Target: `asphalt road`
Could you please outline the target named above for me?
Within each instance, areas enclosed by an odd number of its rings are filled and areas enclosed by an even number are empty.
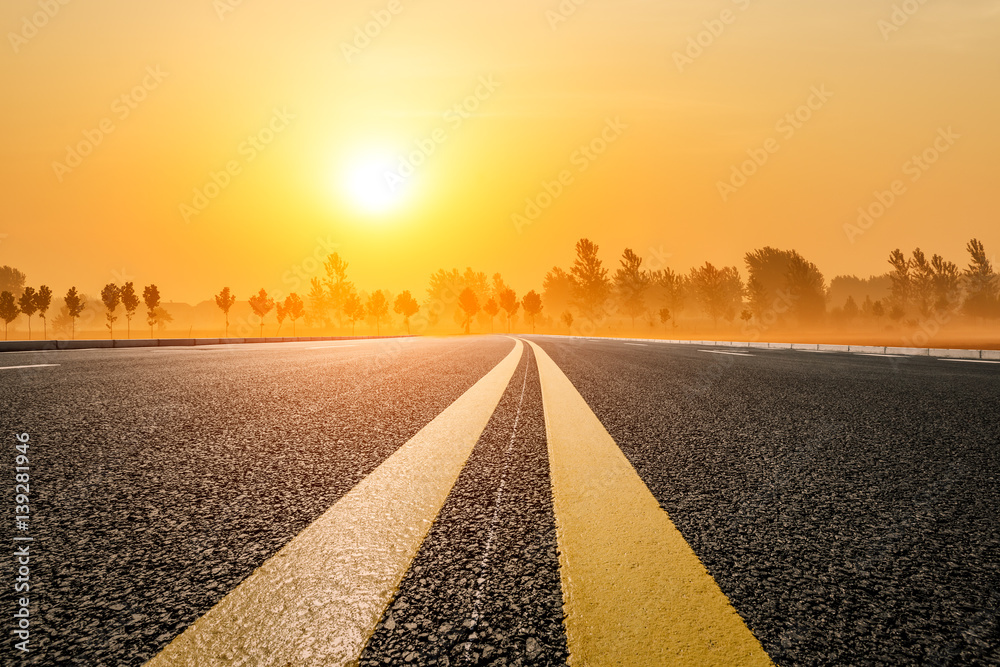
[[[931,358],[899,358],[752,349],[743,355],[708,353],[696,347],[593,341],[535,339],[573,382],[774,661],[780,665],[846,664],[1000,664],[1000,365],[944,361]]]
[[[776,664],[1000,664],[1000,365],[757,349],[740,355],[710,353],[695,347],[533,337],[571,380]],[[510,339],[500,337],[3,354],[0,366],[60,364],[0,372],[0,433],[31,433],[32,652],[24,664],[138,665],[151,658],[488,372],[513,348]],[[541,394],[532,353],[527,347],[512,380],[361,658],[361,664],[470,665],[565,664],[567,656]],[[15,441],[9,436],[3,466],[12,480]],[[4,534],[13,537],[13,504],[7,500]],[[0,578],[14,580],[13,558],[4,557]],[[15,598],[4,583],[3,605],[12,610]],[[20,659],[5,642],[4,665]]]

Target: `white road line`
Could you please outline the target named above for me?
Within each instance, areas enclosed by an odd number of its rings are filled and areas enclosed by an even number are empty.
[[[647,344],[626,342],[625,345],[638,346],[647,346],[645,345]]]
[[[749,354],[750,353],[731,352],[712,350],[705,350],[703,349],[698,351],[701,352],[717,354],[721,354],[735,356],[746,356],[751,357],[755,355]]]
[[[33,364],[31,365],[7,366],[0,367],[0,370],[23,369],[26,368],[32,368],[49,367],[58,366],[61,364]]]
[[[317,346],[302,348],[308,350],[324,349],[339,348],[356,347],[356,344],[350,344],[346,345],[337,345]]]
[[[1000,364],[1000,361],[988,360],[967,359],[955,358],[939,358],[940,361],[960,362],[971,363],[999,364]]]
[[[862,353],[858,356],[882,357],[889,358],[905,358],[907,355],[880,354],[876,353]]]

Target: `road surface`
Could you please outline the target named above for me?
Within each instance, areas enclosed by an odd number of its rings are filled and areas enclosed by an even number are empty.
[[[12,353],[0,355],[0,382],[8,503],[5,535],[31,538],[31,652],[4,645],[5,664],[199,664],[530,665],[609,664],[990,664],[1000,663],[1000,418],[1000,364],[776,350],[734,350],[619,341],[490,337]],[[14,528],[14,433],[30,434],[30,518],[26,531]],[[13,545],[1,576],[16,580]],[[16,609],[16,597],[5,582],[4,608]]]

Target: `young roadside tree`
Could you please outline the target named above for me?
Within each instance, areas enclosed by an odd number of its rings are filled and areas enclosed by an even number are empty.
[[[505,286],[499,296],[499,305],[506,312],[507,328],[509,334],[511,330],[511,321],[519,308],[520,304],[513,289]],[[478,311],[478,303],[477,308]]]
[[[265,316],[274,308],[274,302],[273,298],[268,297],[266,290],[262,288],[258,294],[250,297],[249,304],[254,313],[260,318],[260,334],[263,339],[264,320]]]
[[[153,328],[157,323],[159,319],[158,310],[160,303],[160,296],[158,288],[154,283],[145,287],[143,293],[143,300],[147,310],[147,317],[146,321],[150,328],[150,338],[154,338]]]
[[[725,267],[721,270],[706,262],[705,266],[692,269],[690,279],[693,291],[702,305],[705,311],[712,319],[716,327],[720,317],[731,322],[742,309],[743,284],[735,267]]]
[[[393,308],[394,312],[403,316],[408,336],[410,333],[410,318],[419,311],[419,305],[408,290],[405,290],[396,297]]]
[[[125,315],[127,323],[127,338],[130,338],[130,322],[141,302],[135,291],[133,283],[130,281],[125,283],[121,290],[121,301],[125,311]]]
[[[319,278],[313,277],[310,283],[310,290],[307,296],[309,304],[309,315],[307,318],[307,322],[319,323],[321,329],[325,330],[330,324],[329,317],[329,298],[326,291]]]
[[[915,248],[912,254],[912,258],[909,263],[911,274],[912,298],[919,314],[924,317],[930,315],[935,300],[934,295],[934,272],[931,264],[921,249]]]
[[[389,307],[385,294],[382,290],[377,290],[368,297],[366,308],[367,314],[375,319],[377,331],[377,335],[380,336],[380,325],[381,319],[387,316]]]
[[[338,253],[330,254],[324,264],[326,276],[322,281],[327,290],[328,300],[328,305],[338,322],[338,327],[342,326],[345,313],[344,306],[349,295],[354,292],[354,286],[347,278],[347,271],[349,264],[340,257]]]
[[[357,321],[365,318],[365,309],[364,305],[356,292],[351,291],[344,300],[343,310],[344,314],[352,324],[352,336],[355,336],[355,326]]]
[[[600,246],[585,238],[576,243],[576,258],[570,272],[572,280],[572,295],[575,303],[584,317],[593,321],[603,315],[603,310],[610,291],[611,285],[608,275],[608,270],[603,267],[601,260],[596,256]]]
[[[5,341],[8,337],[8,328],[10,323],[18,316],[20,312],[18,308],[17,301],[12,292],[5,290],[0,293],[0,318],[5,322]]]
[[[567,326],[568,333],[572,334],[571,333],[572,326],[574,319],[572,314],[568,309],[562,313],[561,318],[562,322]]]
[[[669,308],[661,308],[658,312],[659,317],[661,324],[666,325],[670,321],[671,317],[671,312]],[[743,316],[749,313],[748,309],[744,311]],[[748,320],[750,317],[743,317],[743,319]]]
[[[933,274],[933,280],[934,308],[942,312],[952,310],[959,303],[960,292],[960,275],[957,265],[952,262],[944,260],[940,255],[934,254],[931,261],[931,267]]]
[[[656,298],[671,312],[674,319],[682,312],[685,304],[685,294],[687,287],[687,281],[685,276],[676,273],[668,267],[651,273],[650,278]]]
[[[47,312],[51,304],[52,296],[52,291],[47,285],[41,285],[35,296],[34,302],[40,318],[43,320],[43,338],[47,338]]]
[[[79,294],[75,286],[68,290],[64,298],[64,302],[67,309],[67,313],[72,322],[71,337],[75,340],[75,321],[83,311],[86,305],[85,301]]]
[[[108,283],[102,290],[101,295],[101,299],[106,309],[106,327],[109,329],[110,337],[113,341],[113,324],[119,318],[114,314],[121,301],[121,289],[113,283]]]
[[[967,297],[964,304],[964,308],[969,315],[982,318],[1000,316],[1000,280],[994,270],[990,261],[987,257],[983,243],[973,238],[967,245],[967,250],[970,255],[970,263],[964,272],[964,280],[966,285]]]
[[[291,293],[286,297],[284,305],[286,314],[292,323],[293,329],[293,337],[296,337],[296,320],[300,318],[304,315],[304,304],[301,298],[295,293]]]
[[[278,324],[276,335],[280,333],[280,330],[284,320],[287,316],[287,312],[285,302],[277,301],[275,304],[276,309],[276,313]]]
[[[474,291],[467,286],[459,295],[459,306],[464,314],[463,324],[466,334],[470,333],[471,322],[480,309],[478,299]],[[512,295],[514,290],[509,290]]]
[[[215,301],[218,308],[224,313],[225,321],[225,337],[228,338],[228,332],[229,324],[228,315],[231,308],[234,304],[237,298],[231,292],[229,287],[224,287],[219,294],[215,295]]]
[[[901,319],[910,305],[912,294],[912,277],[910,273],[910,263],[899,249],[895,249],[890,254],[888,261],[892,267],[890,274],[891,286],[891,294],[889,298],[889,307],[890,313],[901,313],[895,319]]]
[[[620,261],[621,266],[614,275],[614,283],[622,311],[630,317],[633,331],[635,327],[635,318],[645,312],[645,296],[650,284],[649,274],[641,268],[643,259],[630,249],[626,248]]]
[[[525,312],[531,320],[532,334],[535,330],[535,324],[537,316],[541,314],[543,308],[541,296],[531,289],[523,298],[522,302]]]
[[[494,323],[495,317],[499,314],[501,309],[495,298],[491,297],[489,299],[483,307],[483,311],[490,317],[491,333],[494,333]]]
[[[19,310],[26,315],[28,320],[28,339],[31,340],[31,318],[38,308],[36,301],[37,294],[33,287],[25,287],[18,301]]]
[[[549,312],[564,312],[568,310],[572,301],[572,279],[561,267],[554,267],[544,275],[542,286],[542,298],[544,306]]]

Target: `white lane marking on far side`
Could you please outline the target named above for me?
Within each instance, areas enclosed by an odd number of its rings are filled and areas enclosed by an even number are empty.
[[[626,342],[625,345],[640,346],[646,346],[647,344],[640,343],[636,343]]]
[[[752,357],[753,355],[748,353],[734,352],[721,351],[713,350],[705,350],[703,349],[698,351],[700,352],[729,355],[734,356],[748,356]]]
[[[348,344],[346,345],[333,345],[319,346],[307,347],[303,349],[309,350],[324,349],[339,348],[356,347],[356,344]]]
[[[32,368],[51,367],[58,366],[61,364],[34,364],[30,365],[8,366],[0,366],[0,370],[22,369],[27,368]]]
[[[988,360],[967,359],[953,358],[939,358],[940,361],[960,362],[971,363],[977,363],[996,364],[1000,363],[1000,361]]]
[[[904,358],[908,355],[881,354],[873,353],[861,353],[860,356],[880,357],[891,358]]]

